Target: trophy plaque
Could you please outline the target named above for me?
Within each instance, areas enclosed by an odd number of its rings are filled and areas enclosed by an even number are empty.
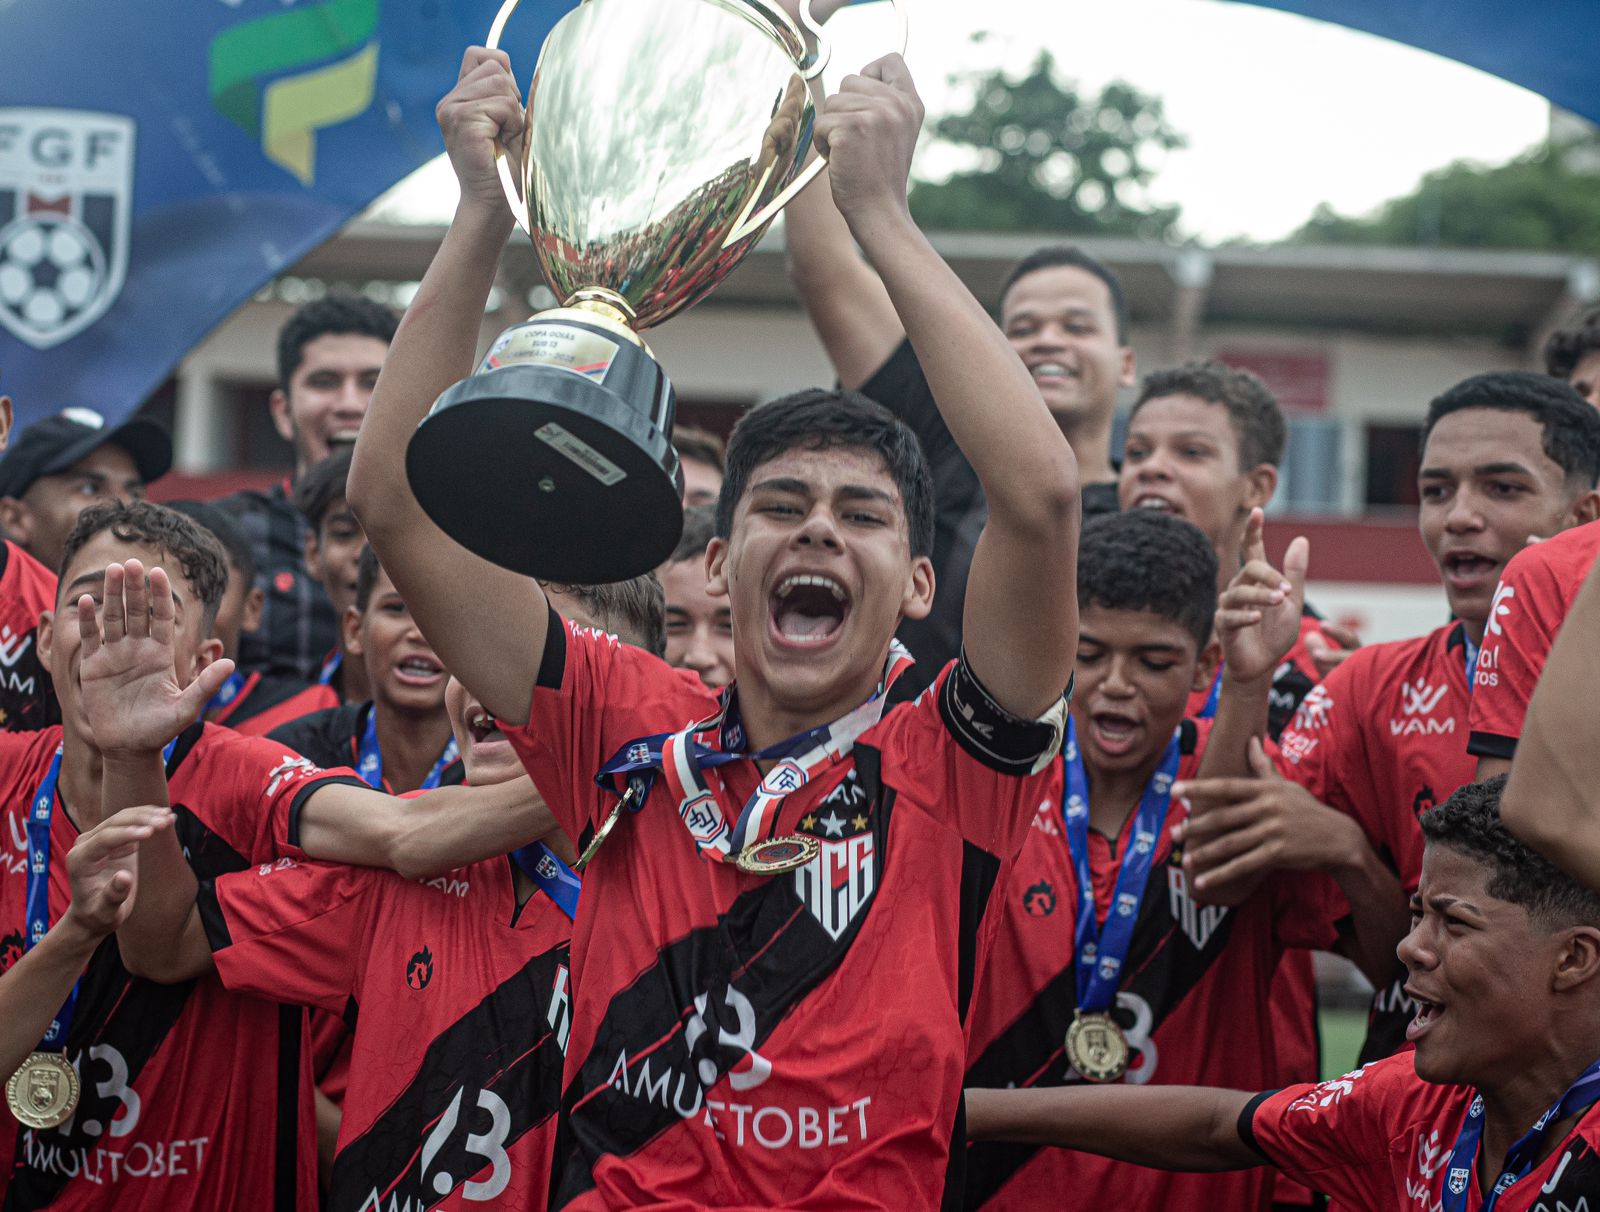
[[[456,541],[501,566],[549,581],[588,584],[617,581],[647,572],[668,558],[682,532],[681,471],[670,439],[676,406],[672,386],[638,332],[692,306],[730,273],[781,208],[823,167],[820,157],[805,165],[816,113],[807,83],[826,65],[829,50],[807,8],[802,11],[819,49],[809,58],[801,30],[780,7],[765,0],[584,0],[557,23],[544,41],[529,88],[518,173],[503,154],[498,165],[509,204],[528,237],[545,280],[562,304],[501,333],[475,373],[442,394],[409,442],[405,468],[416,497],[430,517]],[[505,0],[486,43],[495,48],[519,0]],[[906,14],[895,0],[903,42]]]

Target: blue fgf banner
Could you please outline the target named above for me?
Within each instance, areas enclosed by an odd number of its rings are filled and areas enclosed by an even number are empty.
[[[1600,4],[1593,0],[1251,0],[1260,6],[1275,8],[1357,29],[1451,58],[1493,74],[1541,94],[1559,106],[1600,123],[1600,77],[1594,72],[1593,49],[1600,44]]]
[[[285,270],[393,184],[442,150],[433,107],[454,82],[465,46],[483,41],[499,0],[157,0],[151,3],[108,3],[104,0],[14,0],[0,4],[0,389],[15,399],[21,424],[74,404],[118,418],[134,409],[204,335],[271,277]],[[571,0],[525,0],[513,25],[516,71],[526,85],[542,36]]]

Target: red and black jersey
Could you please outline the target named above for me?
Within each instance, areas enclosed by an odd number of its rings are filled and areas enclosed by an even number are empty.
[[[964,1022],[975,968],[993,928],[987,910],[1004,862],[1019,850],[1046,779],[1028,772],[1052,747],[1050,727],[1005,717],[958,661],[917,701],[892,708],[858,739],[850,758],[818,772],[783,804],[775,832],[816,837],[820,855],[794,873],[764,878],[700,857],[662,783],[615,829],[588,867],[572,948],[579,979],[567,1063],[555,1207],[700,1207],[927,1208],[939,1205],[945,1189],[965,1060]],[[687,726],[716,712],[717,700],[697,681],[648,654],[553,616],[527,726],[506,731],[565,831],[584,844],[617,801],[594,785],[593,772],[635,738]],[[757,786],[759,771],[745,759],[719,768],[713,785],[731,820]]]
[[[1337,895],[1331,882],[1294,873],[1276,877],[1236,908],[1198,905],[1192,898],[1169,829],[1187,814],[1182,802],[1174,799],[1161,829],[1113,1012],[1133,1051],[1126,1082],[1256,1088],[1277,1084],[1280,1066],[1270,1023],[1269,997],[1279,958],[1286,948],[1330,945]],[[1001,884],[998,935],[973,1001],[967,1086],[992,1088],[1058,1086],[1082,1081],[1065,1058],[1064,1041],[1076,1004],[1074,933],[1080,892],[1063,825],[1062,764],[1058,759],[1049,785],[1042,789],[1021,854]],[[1004,1143],[977,1143],[967,1149],[965,1206],[1029,1210],[1058,1204],[1070,1191],[1070,1206],[1087,1208],[1244,1210],[1271,1206],[1274,1176],[1262,1170],[1203,1175],[1168,1173],[1062,1149]],[[1134,839],[1134,812],[1114,840],[1090,829],[1090,864],[1100,920],[1110,912],[1122,859]],[[1179,779],[1194,778],[1211,721],[1182,723]]]
[[[265,736],[277,729],[311,714],[337,707],[340,703],[339,693],[332,685],[318,683],[302,684],[300,689],[290,695],[231,725],[246,735]]]
[[[29,731],[60,723],[59,707],[49,677],[38,657],[36,632],[41,612],[54,609],[58,577],[10,540],[0,539],[0,731]]]
[[[1429,1083],[1415,1074],[1413,1053],[1405,1052],[1328,1082],[1296,1086],[1256,1097],[1240,1117],[1240,1135],[1276,1167],[1333,1198],[1339,1206],[1373,1212],[1440,1208],[1451,1173],[1450,1157],[1475,1095],[1468,1087]],[[1554,1151],[1497,1199],[1496,1212],[1573,1212],[1593,1205],[1600,1183],[1600,1106],[1588,1109]],[[1467,1212],[1476,1212],[1483,1204],[1475,1164],[1465,1189]]]
[[[309,1064],[301,1043],[305,1012],[231,994],[213,977],[169,986],[131,978],[122,967],[115,938],[106,939],[85,970],[66,1050],[80,1076],[82,1098],[74,1118],[52,1131],[22,1130],[6,1115],[0,1153],[10,1163],[0,1174],[0,1205],[10,1212],[40,1209],[164,1212],[176,1208],[289,1210],[316,1207],[316,1155]],[[271,861],[289,814],[315,790],[332,782],[359,783],[352,772],[323,771],[280,746],[207,724],[182,733],[166,767],[178,834],[194,870],[204,879]],[[26,889],[24,816],[61,739],[59,727],[33,733],[0,735],[0,804],[6,817],[0,856],[0,956],[10,963],[22,952]],[[51,824],[49,905],[52,924],[69,904],[70,888],[65,859],[79,833],[59,799]]]
[[[1494,596],[1477,665],[1475,690],[1471,710],[1468,749],[1473,755],[1509,759],[1514,755],[1527,707],[1556,636],[1600,549],[1600,523],[1577,526],[1520,552],[1507,563]]]
[[[364,703],[347,704],[318,711],[275,728],[270,734],[271,739],[285,744],[322,766],[349,766],[359,770],[361,741],[375,706],[371,700]],[[458,756],[441,771],[438,785],[460,785],[464,780],[464,765]]]
[[[265,735],[271,728],[263,729],[255,721],[265,713],[278,709],[297,710],[289,703],[309,690],[304,682],[291,676],[266,673],[258,670],[243,676],[238,688],[226,702],[208,709],[207,717],[210,722],[229,727],[249,735]],[[320,704],[310,710],[320,709]]]
[[[322,1008],[354,1020],[354,1041],[328,1209],[447,1208],[545,1209],[547,1200],[571,995],[569,918],[540,891],[519,908],[510,859],[500,857],[427,880],[408,880],[391,872],[289,860],[221,877],[201,890],[200,907],[222,982],[231,991]]]
[[[1323,802],[1355,819],[1372,847],[1394,869],[1408,894],[1416,890],[1420,877],[1424,843],[1417,817],[1474,778],[1475,764],[1464,746],[1471,696],[1467,679],[1468,642],[1461,623],[1451,623],[1421,637],[1365,647],[1348,657],[1305,700],[1279,743],[1285,772]],[[1405,1028],[1417,1007],[1402,991],[1406,973],[1397,960],[1394,981],[1375,995],[1363,1061],[1388,1055],[1403,1045]]]

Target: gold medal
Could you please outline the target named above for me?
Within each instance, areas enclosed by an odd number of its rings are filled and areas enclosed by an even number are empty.
[[[1107,1013],[1088,1013],[1077,1010],[1065,1036],[1066,1057],[1072,1066],[1087,1082],[1100,1083],[1116,1081],[1125,1073],[1130,1057],[1130,1049],[1122,1030]]]
[[[775,875],[795,870],[807,864],[820,853],[820,845],[816,838],[802,835],[791,835],[771,839],[748,847],[736,856],[735,862],[740,870],[756,875]]]
[[[581,873],[618,823],[629,797],[625,795],[617,801],[612,810],[596,832],[574,865],[574,870]]]
[[[7,1103],[12,1114],[21,1124],[34,1129],[54,1128],[72,1116],[79,1102],[80,1090],[77,1072],[61,1052],[34,1052],[28,1056],[8,1081],[6,1087]]]

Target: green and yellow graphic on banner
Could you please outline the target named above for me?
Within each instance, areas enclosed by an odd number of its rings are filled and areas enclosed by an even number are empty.
[[[379,0],[329,0],[323,4],[267,15],[232,28],[215,37],[208,52],[210,97],[217,110],[240,128],[260,138],[264,155],[309,186],[314,182],[317,131],[363,113],[372,101],[380,46],[373,36],[378,23]]]

